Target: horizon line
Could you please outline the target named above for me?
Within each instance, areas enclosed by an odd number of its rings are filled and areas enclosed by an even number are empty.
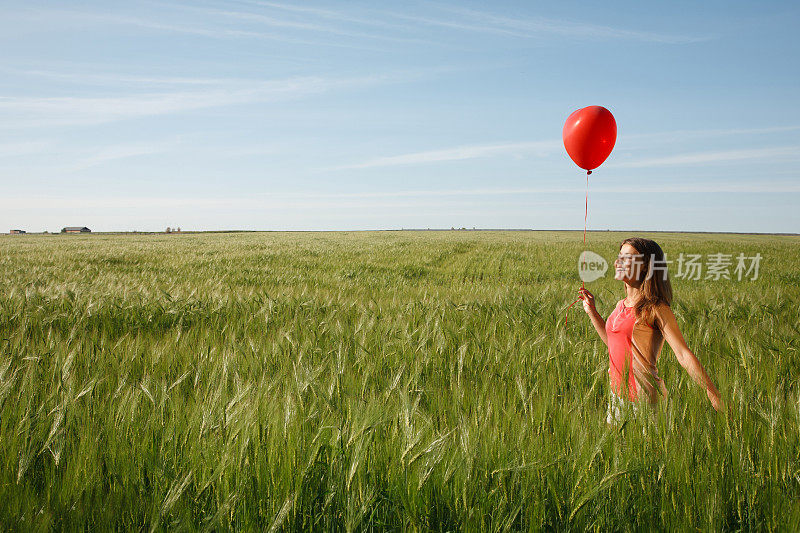
[[[0,233],[0,236],[41,235],[80,235],[84,236],[96,234],[107,235],[169,235],[215,233],[329,233],[404,232],[448,231],[459,232],[469,231],[496,232],[580,232],[585,231],[580,229],[545,229],[523,228],[453,228],[402,228],[362,229],[309,229],[305,230],[297,229],[293,230],[285,229],[225,229],[203,230],[189,230],[173,231],[169,233],[165,231],[139,231],[135,230],[123,231],[93,231],[75,234],[58,231],[52,232],[45,231],[37,232],[26,232],[22,234],[13,234],[9,232]],[[591,229],[586,229],[585,233],[667,233],[690,234],[719,234],[742,235],[769,235],[800,236],[799,232],[761,232],[696,230],[692,231],[680,230],[671,230]]]

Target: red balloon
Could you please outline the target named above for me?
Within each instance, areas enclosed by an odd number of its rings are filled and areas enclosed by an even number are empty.
[[[579,167],[591,172],[602,164],[610,154],[615,145],[617,130],[616,122],[610,111],[600,106],[589,106],[572,112],[567,119],[562,132],[563,141],[567,152],[571,158]]]

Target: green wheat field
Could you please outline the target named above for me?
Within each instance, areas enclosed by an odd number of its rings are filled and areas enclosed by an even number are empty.
[[[719,388],[728,413],[717,413],[665,344],[658,367],[671,396],[656,408],[629,414],[623,424],[606,425],[608,355],[578,302],[564,325],[565,307],[577,297],[581,232],[445,232],[239,233],[160,235],[36,235],[0,237],[0,529],[25,531],[70,530],[428,531],[585,530],[793,530],[800,520],[800,236],[639,233],[658,242],[672,260],[680,254],[762,254],[758,279],[673,279],[675,313],[684,336]],[[609,275],[587,284],[605,318],[624,295],[624,286]],[[589,232],[586,247],[611,261],[627,233]]]

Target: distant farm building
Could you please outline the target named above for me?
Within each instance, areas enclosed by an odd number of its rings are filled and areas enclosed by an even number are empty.
[[[89,233],[92,231],[87,227],[64,227],[66,228],[62,228],[61,233]]]
[[[26,231],[19,229],[12,229],[8,232],[11,234],[25,234],[26,232]]]

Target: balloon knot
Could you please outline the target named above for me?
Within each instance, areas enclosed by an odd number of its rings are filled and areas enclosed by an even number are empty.
[[[591,170],[587,170],[587,176],[592,174],[592,171]]]

